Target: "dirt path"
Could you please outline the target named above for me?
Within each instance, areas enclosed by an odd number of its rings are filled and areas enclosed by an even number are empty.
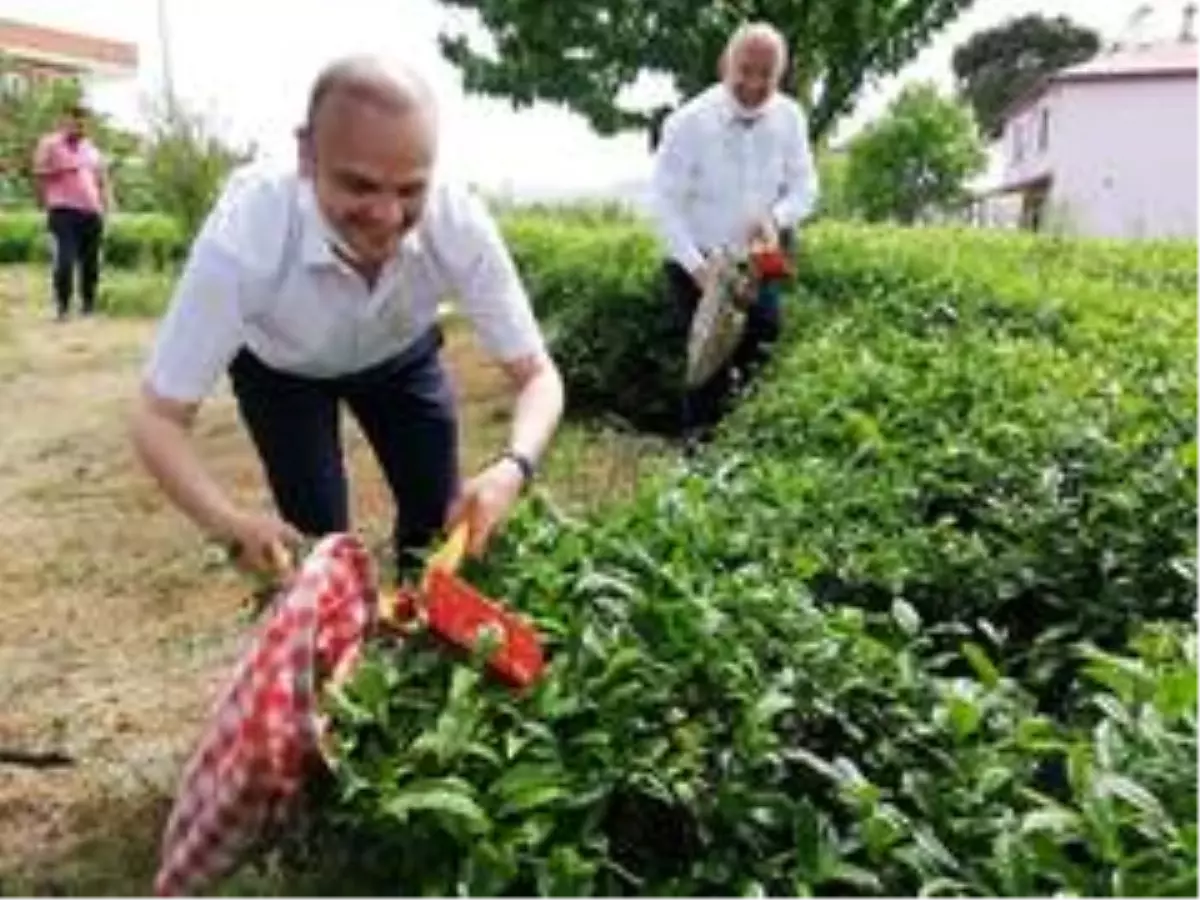
[[[168,508],[148,478],[135,466],[124,432],[124,421],[153,324],[134,320],[49,321],[46,305],[33,303],[45,291],[39,271],[0,270],[0,509],[0,749],[64,750],[78,761],[70,768],[39,770],[0,765],[0,895],[5,875],[28,883],[104,892],[122,880],[81,871],[72,885],[69,870],[87,853],[86,842],[110,842],[113,866],[140,880],[153,864],[154,841],[180,764],[202,726],[212,695],[240,650],[249,585],[221,561],[183,518]],[[473,466],[502,440],[505,404],[498,373],[481,363],[468,339],[452,334],[447,353],[462,403],[465,465]],[[198,442],[218,477],[246,504],[267,501],[259,471],[226,389],[202,413]],[[383,535],[390,506],[380,475],[356,429],[346,428],[357,521]],[[615,479],[634,478],[612,441],[577,441],[589,460],[564,466],[576,474],[570,493],[612,493]]]

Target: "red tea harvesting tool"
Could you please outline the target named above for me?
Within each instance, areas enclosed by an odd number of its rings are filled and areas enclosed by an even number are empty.
[[[487,598],[457,574],[466,550],[468,532],[465,523],[456,527],[446,542],[428,561],[419,590],[398,592],[390,598],[381,595],[379,617],[382,623],[394,622],[402,626],[416,618],[423,618],[430,631],[449,644],[469,653],[490,630],[499,640],[499,646],[487,659],[487,666],[494,674],[514,688],[525,688],[538,678],[545,665],[540,639],[535,629],[525,620],[509,610],[500,602]]]

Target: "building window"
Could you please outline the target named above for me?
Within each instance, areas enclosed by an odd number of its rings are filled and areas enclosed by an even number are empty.
[[[1020,164],[1024,157],[1023,122],[1017,121],[1012,124],[1012,146],[1011,150],[1013,164]]]
[[[1048,149],[1050,118],[1049,108],[1043,108],[1040,113],[1039,123],[1038,142],[1039,151],[1044,152]]]
[[[9,71],[2,74],[2,84],[4,91],[15,94],[23,91],[29,87],[29,80],[23,73],[15,71]]]

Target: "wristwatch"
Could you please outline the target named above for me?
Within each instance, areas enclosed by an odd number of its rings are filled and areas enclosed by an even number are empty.
[[[520,470],[524,481],[527,485],[534,478],[536,471],[536,467],[532,460],[525,455],[513,450],[508,450],[503,454],[502,458],[512,461]]]

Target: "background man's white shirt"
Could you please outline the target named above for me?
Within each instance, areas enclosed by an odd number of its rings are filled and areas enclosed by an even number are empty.
[[[401,352],[436,324],[439,303],[452,298],[472,323],[486,351],[503,361],[542,351],[543,339],[522,283],[496,224],[481,200],[466,188],[442,182],[434,185],[423,217],[381,273],[373,289],[332,250],[336,238],[320,212],[310,182],[295,171],[253,164],[234,172],[197,237],[159,328],[145,373],[150,386],[163,397],[197,402],[210,392],[240,349],[246,347],[270,367],[302,376],[329,378],[366,369]]]
[[[812,212],[818,193],[818,181],[808,139],[805,115],[794,99],[776,92],[752,120],[742,120],[725,86],[717,83],[673,112],[664,124],[652,179],[653,212],[671,257],[689,270],[701,264],[704,253],[720,249],[737,251],[745,249],[750,228],[764,217],[772,217],[777,227],[792,227]]]

